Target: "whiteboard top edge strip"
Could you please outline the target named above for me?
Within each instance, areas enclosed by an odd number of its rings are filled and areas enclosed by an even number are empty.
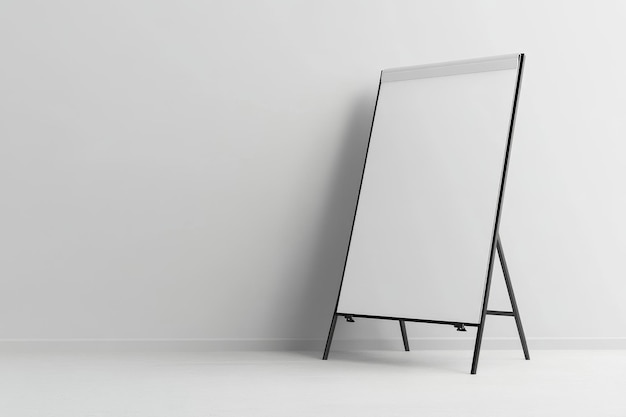
[[[381,82],[400,81],[405,80],[456,75],[472,73],[494,71],[512,69],[517,69],[518,67],[521,54],[510,54],[498,56],[456,61],[405,67],[386,69],[382,71]]]

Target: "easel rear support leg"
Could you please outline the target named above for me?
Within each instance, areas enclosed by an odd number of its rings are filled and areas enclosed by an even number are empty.
[[[409,345],[406,328],[405,321],[405,320],[400,319],[399,321],[403,342],[405,351],[410,351]]]
[[[497,250],[505,281],[511,305],[522,347],[526,361],[530,359],[528,348],[518,308],[514,294],[510,277],[508,268],[499,236],[497,238]]]

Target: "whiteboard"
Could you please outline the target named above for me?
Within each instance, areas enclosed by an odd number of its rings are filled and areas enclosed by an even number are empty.
[[[480,324],[482,307],[493,241],[519,65],[519,55],[503,56],[422,66],[382,70],[380,85],[359,197],[337,306],[336,313]]]

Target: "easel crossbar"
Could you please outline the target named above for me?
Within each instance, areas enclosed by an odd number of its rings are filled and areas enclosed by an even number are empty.
[[[516,314],[512,311],[503,311],[491,310],[487,310],[486,313],[488,315],[506,316],[510,316],[514,317],[515,315]]]
[[[391,320],[410,322],[415,322],[435,324],[444,324],[458,326],[456,325],[461,325],[473,327],[477,327],[481,324],[477,323],[473,323],[454,321],[447,321],[437,320],[421,319],[398,317],[387,316],[367,315],[363,314],[341,313],[336,313],[337,316],[359,318]]]

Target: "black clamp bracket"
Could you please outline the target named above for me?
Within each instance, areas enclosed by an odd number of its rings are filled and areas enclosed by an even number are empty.
[[[456,323],[458,324],[454,324],[454,328],[455,327],[457,331],[464,332],[466,332],[467,331],[464,324],[460,323]]]

